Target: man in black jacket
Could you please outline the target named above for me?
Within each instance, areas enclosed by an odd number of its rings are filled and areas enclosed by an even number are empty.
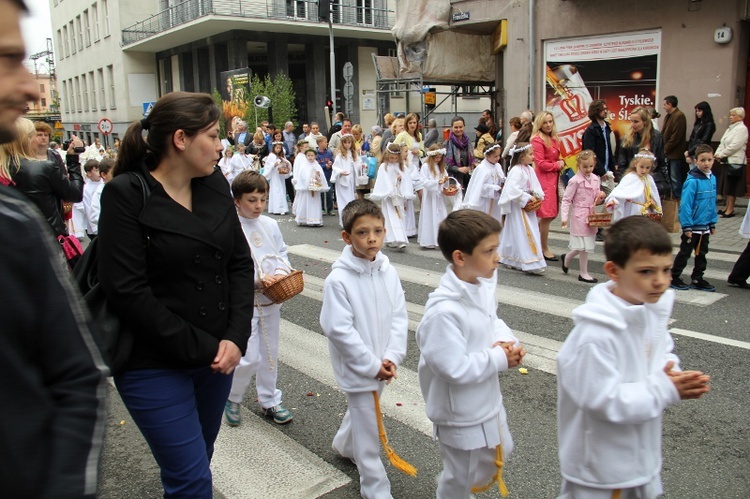
[[[67,498],[95,498],[98,468],[104,429],[106,387],[104,377],[106,369],[91,337],[89,324],[78,294],[73,288],[59,250],[48,226],[25,196],[12,188],[0,185],[0,246],[4,249],[0,262],[0,301],[4,305],[0,318],[0,436],[0,453],[3,463],[0,467],[0,497]],[[18,17],[27,10],[22,0],[0,0],[0,107],[0,144],[13,140],[14,122],[24,112],[26,102],[38,100],[36,86],[23,64],[24,48]]]
[[[615,162],[610,143],[611,131],[610,125],[606,120],[609,113],[605,100],[595,100],[589,105],[588,116],[591,123],[584,132],[582,142],[582,149],[587,150],[592,150],[596,155],[596,164],[593,172],[602,178],[608,171],[614,171],[615,167]]]

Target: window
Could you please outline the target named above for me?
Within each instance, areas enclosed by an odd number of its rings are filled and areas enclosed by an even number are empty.
[[[80,88],[80,84],[79,77],[75,77],[75,82],[76,104],[76,110],[77,112],[81,112],[82,108]]]
[[[65,25],[62,29],[64,41],[64,48],[63,52],[65,55],[65,57],[71,55],[70,49],[69,38],[68,29]]]
[[[68,86],[67,81],[63,81],[62,83],[63,87],[62,86],[63,92],[63,97],[64,107],[63,112],[70,112],[70,106],[69,99]]]
[[[107,68],[110,90],[110,109],[116,109],[115,87],[114,76],[113,66],[109,65]]]
[[[43,108],[47,106],[46,100],[47,99],[43,97],[40,99],[41,105],[42,109]]]
[[[70,38],[69,40],[71,49],[71,54],[75,54],[77,52],[76,45],[76,40],[75,29],[73,21],[70,21],[68,25],[68,29]]]
[[[341,0],[331,0],[330,7],[330,17],[332,23],[342,23],[342,9]]]
[[[82,96],[83,106],[83,111],[88,112],[89,108],[89,104],[88,89],[87,79],[84,73],[81,77]]]
[[[39,87],[40,94],[43,94],[45,91],[45,86],[44,84],[40,84]]]
[[[92,5],[93,28],[94,40],[95,42],[100,40],[100,24],[98,8],[97,2]]]
[[[98,71],[99,84],[100,92],[99,96],[100,108],[102,111],[106,110],[106,90],[104,78],[104,73],[102,68],[99,68]]]
[[[96,112],[97,106],[97,88],[95,80],[94,72],[92,70],[89,74],[89,81],[91,92],[90,96],[91,100],[91,110]]]
[[[373,0],[357,0],[356,8],[357,22],[359,24],[373,25]]]
[[[78,44],[77,46],[79,51],[83,50],[83,41],[84,43],[82,24],[81,17],[80,15],[76,17],[76,26],[78,37]]]
[[[110,35],[110,25],[108,7],[108,0],[101,0],[102,9],[103,21],[104,36],[106,37]]]
[[[83,15],[83,20],[85,35],[85,42],[87,47],[91,45],[91,31],[89,14],[89,10],[84,10]]]
[[[63,39],[62,34],[62,30],[58,30],[57,33],[57,42],[58,50],[61,54],[61,58],[65,58],[66,57],[66,53],[64,49]]]
[[[307,19],[307,4],[305,0],[286,0],[286,12],[288,17],[300,19]]]

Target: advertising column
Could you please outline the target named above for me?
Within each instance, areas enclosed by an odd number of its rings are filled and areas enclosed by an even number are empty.
[[[654,107],[656,102],[661,31],[616,34],[592,37],[546,41],[545,46],[546,80],[545,93],[546,109],[553,113],[563,149],[562,154],[569,167],[575,165],[575,157],[581,148],[582,135],[589,124],[588,107],[593,100],[600,99],[605,101],[610,112],[608,120],[618,140],[629,126],[628,116],[633,109],[640,106]]]

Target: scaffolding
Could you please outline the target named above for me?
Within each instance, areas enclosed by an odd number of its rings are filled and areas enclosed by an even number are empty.
[[[378,123],[382,123],[384,115],[388,112],[389,97],[406,91],[407,99],[410,92],[418,93],[420,97],[421,119],[425,127],[430,115],[449,99],[451,99],[451,109],[454,115],[458,114],[457,97],[489,97],[491,101],[491,110],[496,108],[496,91],[494,81],[460,81],[442,78],[431,78],[421,72],[401,72],[398,57],[372,55],[376,76],[376,107]],[[425,101],[425,95],[428,91],[436,96],[434,105],[428,105]],[[432,91],[428,89],[440,86],[451,86],[451,91]],[[443,98],[438,101],[439,96]]]

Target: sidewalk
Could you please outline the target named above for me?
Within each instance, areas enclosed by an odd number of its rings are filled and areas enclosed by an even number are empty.
[[[739,254],[744,250],[748,243],[748,239],[742,238],[738,232],[744,216],[748,207],[748,198],[738,198],[735,205],[737,216],[727,219],[719,217],[717,223],[715,235],[711,236],[710,243],[710,250]],[[561,229],[561,221],[558,216],[551,224],[551,230],[562,233],[568,233],[568,229]],[[679,247],[680,243],[680,233],[671,234],[673,246]]]

